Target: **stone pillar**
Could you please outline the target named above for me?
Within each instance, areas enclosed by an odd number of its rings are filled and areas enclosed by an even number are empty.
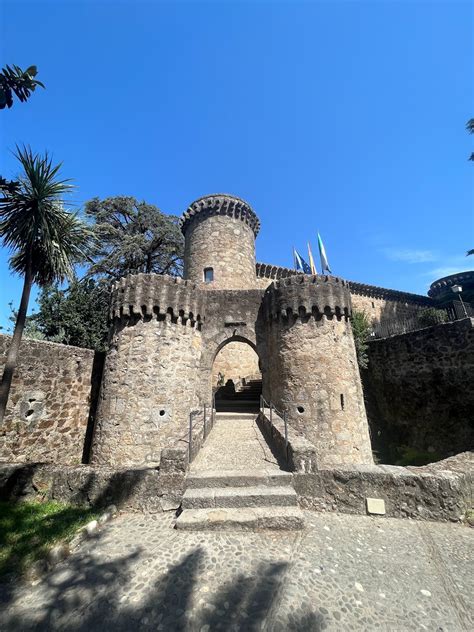
[[[256,278],[255,239],[259,229],[259,220],[249,205],[241,199],[232,196],[219,194],[204,197],[192,203],[183,216],[181,225],[185,240],[184,278],[206,289],[225,289],[234,290],[254,288],[257,286]]]
[[[92,463],[113,466],[159,466],[162,449],[175,447],[187,437],[188,411],[198,405],[195,389],[202,344],[200,328],[201,316],[198,289],[180,279],[166,276],[139,274],[122,279],[114,288],[111,313],[112,321],[110,345],[105,364],[92,450]]]
[[[318,458],[318,467],[336,464],[367,464],[373,462],[369,433],[355,348],[349,317],[351,308],[349,288],[346,282],[336,277],[299,275],[272,284],[264,296],[268,361],[263,379],[266,400],[271,398],[280,409],[287,410],[290,426],[296,428],[314,444]]]

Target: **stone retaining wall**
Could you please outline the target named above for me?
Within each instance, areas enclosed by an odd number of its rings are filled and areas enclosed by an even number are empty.
[[[471,387],[474,373],[474,319],[465,319],[449,323],[444,323],[412,332],[370,342],[368,350],[369,361],[368,370],[364,372],[364,388],[368,413],[375,439],[379,441],[381,450],[390,445],[405,445],[420,451],[427,451],[444,457],[474,448],[474,391]]]
[[[411,518],[425,520],[456,521],[462,520],[466,512],[473,507],[473,487],[472,472],[474,465],[471,454],[469,463],[465,464],[462,471],[453,471],[449,469],[430,470],[429,467],[411,468],[383,465],[340,466],[308,474],[294,473],[294,486],[298,495],[299,502],[302,507],[318,511],[335,511],[343,513],[362,514],[367,513],[366,502],[368,498],[384,499],[386,517]]]
[[[5,421],[0,431],[0,459],[7,461],[51,461],[64,464],[80,464],[83,458],[84,446],[91,406],[93,410],[101,377],[102,356],[92,350],[48,342],[23,339],[20,348],[18,365],[12,383]],[[0,334],[0,370],[2,372],[11,338]]]
[[[411,518],[421,520],[460,521],[473,506],[473,482],[474,458],[472,453],[464,453],[446,461],[420,468],[406,468],[391,466],[345,466],[317,471],[304,471],[298,464],[293,475],[293,482],[301,507],[317,511],[329,511],[365,515],[367,498],[384,499],[387,517]],[[187,450],[163,450],[160,469],[119,469],[87,466],[62,466],[42,464],[0,464],[0,500],[52,500],[84,506],[105,507],[113,503],[123,511],[159,512],[178,509],[186,486]]]

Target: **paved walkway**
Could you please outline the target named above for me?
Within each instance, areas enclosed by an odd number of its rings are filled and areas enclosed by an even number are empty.
[[[218,413],[214,426],[202,448],[193,462],[190,471],[223,470],[241,471],[258,470],[267,472],[279,470],[279,466],[255,420],[257,415],[234,413]]]
[[[210,632],[215,630],[280,632],[361,630],[457,632],[473,629],[474,559],[473,530],[459,525],[342,515],[307,513],[307,528],[301,532],[260,532],[254,533],[210,532],[180,532],[172,529],[173,515],[121,515],[106,527],[94,541],[88,542],[35,586],[4,586],[0,605],[0,630],[9,632],[27,630],[82,632],[91,631],[155,631]]]

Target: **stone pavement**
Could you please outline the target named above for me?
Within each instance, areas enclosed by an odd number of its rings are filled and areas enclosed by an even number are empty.
[[[317,631],[364,630],[453,632],[473,629],[474,559],[473,530],[461,525],[307,512],[306,529],[299,532],[181,532],[173,529],[174,516],[170,514],[145,515],[122,514],[106,527],[94,541],[88,541],[37,584],[3,586],[0,604],[0,629],[5,632],[26,630],[113,631],[211,632],[215,630],[238,631]]]
[[[258,470],[273,471],[278,470],[279,466],[256,422],[257,414],[233,413],[217,413],[215,423],[213,428],[191,466],[191,472],[216,469],[225,470]]]

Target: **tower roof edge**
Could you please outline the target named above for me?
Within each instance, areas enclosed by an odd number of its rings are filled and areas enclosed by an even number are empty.
[[[249,204],[244,200],[234,195],[223,193],[217,193],[203,196],[192,202],[184,213],[180,221],[181,231],[185,234],[190,224],[199,216],[224,215],[231,216],[240,219],[249,225],[257,237],[260,227],[260,222],[258,217]]]

